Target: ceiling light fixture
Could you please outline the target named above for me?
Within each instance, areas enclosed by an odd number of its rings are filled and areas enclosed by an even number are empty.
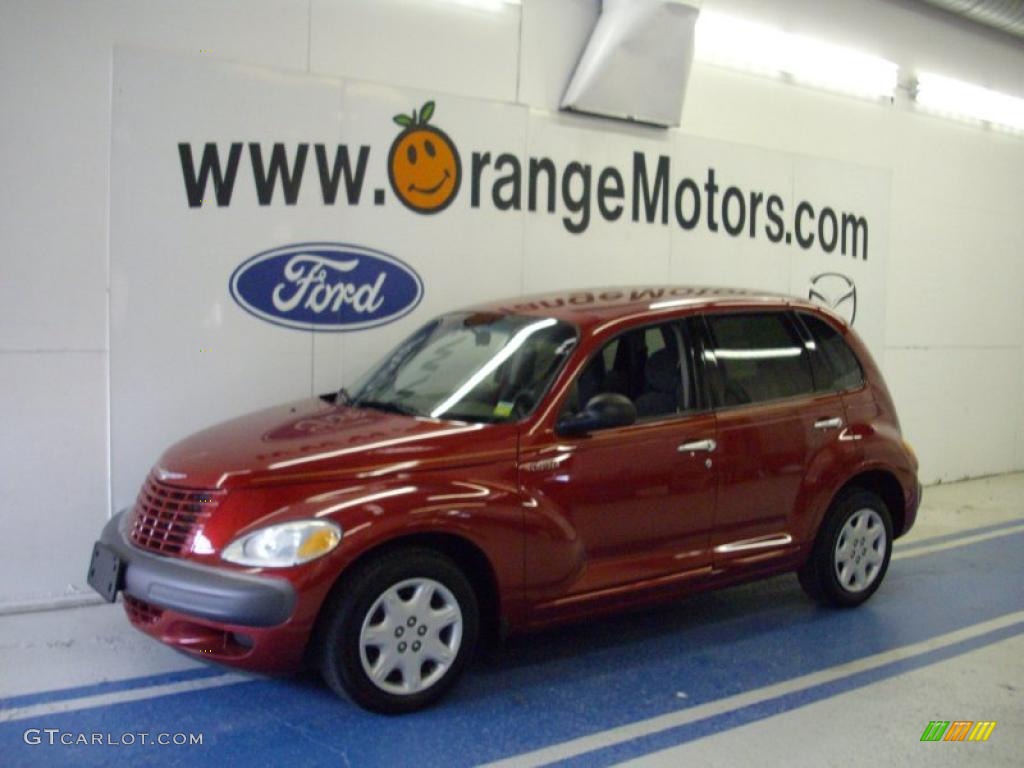
[[[898,67],[894,62],[853,49],[805,36],[788,33],[771,26],[746,21],[722,14],[706,11],[701,13],[697,23],[695,54],[698,61],[766,76],[787,77],[798,83],[834,91],[870,98],[892,98],[897,86]]]
[[[918,76],[915,100],[922,109],[937,114],[965,120],[989,124],[995,127],[1024,132],[1024,99],[937,74],[922,72]]]

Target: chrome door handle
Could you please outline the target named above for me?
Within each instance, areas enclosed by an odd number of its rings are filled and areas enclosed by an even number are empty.
[[[833,417],[831,418],[819,419],[814,424],[814,428],[825,430],[843,427],[843,420],[839,417]]]
[[[717,442],[711,438],[702,440],[689,442],[679,445],[677,450],[681,453],[692,452],[714,452],[717,446]]]

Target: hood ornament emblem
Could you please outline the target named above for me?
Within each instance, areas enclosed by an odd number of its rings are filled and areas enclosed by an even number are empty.
[[[172,471],[162,468],[157,468],[156,473],[159,480],[163,481],[183,479],[187,477],[186,473]]]

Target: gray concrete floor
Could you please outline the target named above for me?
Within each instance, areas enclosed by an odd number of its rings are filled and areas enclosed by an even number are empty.
[[[1024,636],[1017,635],[960,655],[762,719],[639,757],[631,765],[673,766],[816,765],[854,766],[912,764],[1018,766],[1024,753]],[[203,666],[129,629],[120,605],[98,605],[57,611],[0,616],[0,699],[196,668]],[[1024,474],[1014,474],[926,488],[924,505],[913,532],[897,543],[894,558],[911,557],[981,539],[1018,534],[1024,529]],[[957,718],[997,720],[998,725],[986,744],[923,744],[919,740],[928,720]],[[1024,583],[1006,585],[1022,594],[1018,606],[1024,610]],[[1004,523],[1003,529],[986,533],[975,530]],[[971,600],[971,595],[951,596],[949,610],[956,611],[956,596]]]
[[[1024,637],[1017,637],[808,706],[627,762],[622,765],[655,767],[700,766],[707,768],[739,768],[743,766],[831,766],[846,768],[899,765],[958,766],[1021,766],[1024,756]],[[958,717],[996,720],[997,724],[987,743],[920,743],[920,737],[929,721]]]

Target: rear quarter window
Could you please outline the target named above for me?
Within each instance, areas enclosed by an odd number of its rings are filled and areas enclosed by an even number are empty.
[[[799,317],[810,333],[815,343],[814,355],[818,358],[818,363],[815,367],[815,375],[818,390],[846,390],[860,387],[864,380],[863,370],[855,354],[846,342],[841,333],[825,320],[813,315],[800,313]]]

